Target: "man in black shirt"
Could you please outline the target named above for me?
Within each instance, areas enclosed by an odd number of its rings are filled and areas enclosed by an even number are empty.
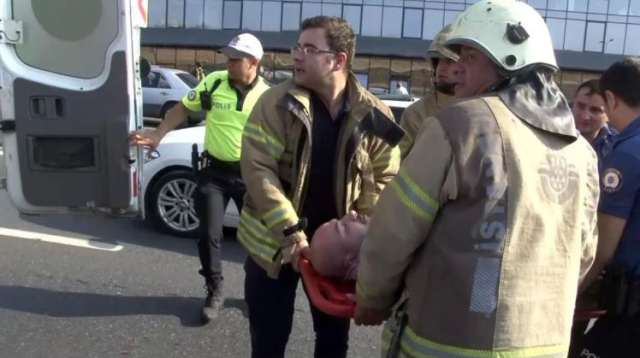
[[[253,358],[283,357],[292,327],[296,290],[300,277],[297,271],[300,257],[309,255],[309,240],[322,223],[341,218],[352,210],[364,215],[370,214],[382,189],[397,174],[401,154],[397,146],[404,133],[395,123],[390,109],[360,85],[350,70],[355,51],[355,35],[345,19],[321,16],[303,21],[298,42],[291,50],[294,61],[294,80],[285,82],[265,92],[254,108],[244,129],[241,159],[241,170],[247,189],[237,237],[250,254],[245,264],[245,298],[248,308]],[[327,315],[311,305],[311,310],[316,338],[315,357],[341,358],[347,355],[350,320]]]

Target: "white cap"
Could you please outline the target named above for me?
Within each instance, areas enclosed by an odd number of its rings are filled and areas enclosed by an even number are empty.
[[[254,35],[248,33],[244,33],[233,38],[227,46],[219,50],[218,52],[223,54],[232,59],[237,59],[245,57],[248,55],[260,60],[263,55],[263,49],[261,43]]]

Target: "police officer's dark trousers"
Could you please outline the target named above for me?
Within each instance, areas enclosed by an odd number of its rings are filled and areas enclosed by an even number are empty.
[[[221,252],[221,245],[223,237],[223,220],[230,197],[236,203],[239,213],[243,205],[243,197],[246,191],[245,185],[241,178],[239,163],[235,162],[231,163],[217,160],[214,156],[207,155],[207,165],[202,168],[198,175],[198,186],[195,197],[195,209],[200,221],[197,245],[202,268],[199,272],[204,277],[208,288],[217,286],[222,279]]]
[[[640,277],[631,276],[626,273],[617,272],[616,269],[609,269],[603,280],[601,306],[606,310],[606,314],[597,320],[591,329],[582,337],[582,341],[576,344],[569,358],[635,358],[640,357]]]
[[[248,306],[252,352],[252,358],[284,358],[285,349],[292,329],[296,291],[300,277],[289,264],[283,266],[277,280],[268,277],[266,272],[249,256],[245,263],[245,300]],[[316,338],[314,358],[343,358],[347,356],[350,320],[331,316],[319,311],[309,302]]]

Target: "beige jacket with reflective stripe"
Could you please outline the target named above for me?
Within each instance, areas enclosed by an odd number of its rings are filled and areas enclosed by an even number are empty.
[[[304,197],[310,159],[311,147],[312,110],[309,92],[289,81],[268,90],[260,97],[249,118],[244,130],[240,166],[247,189],[237,235],[238,239],[256,261],[272,277],[277,277],[281,266],[290,259],[281,254],[287,248],[306,237],[302,230],[285,238],[283,230],[298,223]],[[393,127],[402,132],[395,123],[391,110],[377,98],[360,86],[354,76],[350,75],[348,82],[350,110],[339,135],[335,179],[337,211],[340,217],[352,209],[365,214],[370,214],[383,188],[393,177],[399,168],[400,154],[397,144],[394,148],[362,125],[367,122],[377,129],[376,135],[383,129]]]
[[[409,155],[404,161],[398,174],[382,194],[371,221],[359,266],[357,289],[359,303],[365,306],[389,309],[402,291],[409,296],[405,306],[408,317],[408,326],[402,338],[402,349],[406,356],[465,357],[472,353],[485,357],[566,357],[578,284],[594,259],[597,238],[596,213],[599,192],[596,154],[584,137],[572,142],[534,127],[516,117],[497,96],[461,101],[439,112],[437,117],[426,120]],[[390,334],[386,334],[384,345],[388,346]]]
[[[404,159],[413,146],[414,141],[421,126],[427,118],[434,117],[439,108],[443,108],[449,105],[454,101],[454,97],[436,91],[429,94],[406,108],[402,115],[400,123],[401,127],[405,130],[406,134],[399,145],[401,153],[401,157]]]

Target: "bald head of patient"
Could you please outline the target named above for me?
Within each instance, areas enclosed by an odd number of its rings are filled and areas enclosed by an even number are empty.
[[[336,277],[354,281],[356,277],[358,258],[361,245],[365,237],[369,218],[358,214],[353,210],[339,220],[334,219],[324,224],[317,229],[311,241],[310,248],[310,260],[316,272],[325,277]]]

